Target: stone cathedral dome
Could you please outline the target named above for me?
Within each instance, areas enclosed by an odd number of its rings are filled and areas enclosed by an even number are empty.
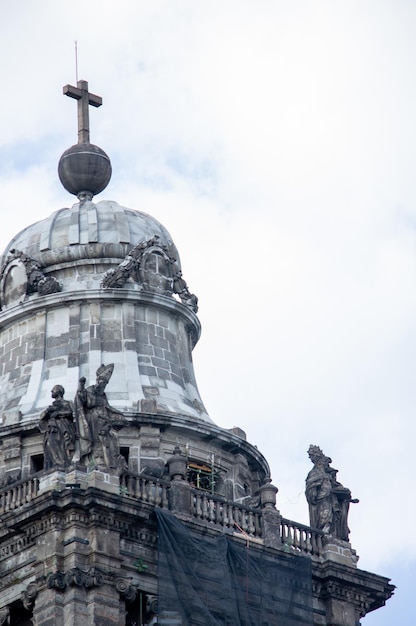
[[[144,213],[124,208],[112,201],[93,202],[84,199],[69,208],[64,208],[23,230],[12,239],[3,255],[0,273],[0,325],[14,340],[5,344],[0,389],[3,405],[0,410],[13,419],[37,411],[48,403],[51,385],[64,377],[70,394],[75,392],[78,379],[83,375],[90,379],[101,362],[114,362],[117,366],[108,391],[114,405],[128,411],[146,410],[170,412],[210,421],[198,393],[190,354],[200,334],[200,324],[196,315],[197,299],[189,290],[182,276],[178,252],[167,230],[155,219]]]
[[[125,208],[113,201],[101,201],[97,203],[90,201],[75,203],[71,208],[60,209],[47,218],[29,226],[15,236],[7,246],[2,258],[3,265],[12,250],[17,250],[37,261],[45,272],[65,281],[67,288],[72,277],[73,288],[92,286],[95,282],[99,287],[99,282],[102,278],[102,272],[122,262],[134,246],[151,240],[156,237],[159,248],[174,261],[171,265],[175,272],[180,271],[179,254],[168,231],[156,219],[145,213]]]

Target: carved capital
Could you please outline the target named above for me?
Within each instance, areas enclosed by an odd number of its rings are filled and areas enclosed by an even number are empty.
[[[47,587],[51,589],[56,589],[60,591],[62,591],[65,589],[66,585],[65,575],[61,572],[56,572],[54,573],[49,575],[47,579]]]
[[[69,570],[65,575],[65,581],[68,586],[83,586],[85,582],[87,573],[82,571],[80,568],[76,567]]]
[[[124,597],[129,603],[135,600],[137,594],[137,590],[129,581],[129,580],[121,577],[117,577],[115,581],[115,586],[120,595]]]
[[[85,587],[88,589],[101,586],[104,584],[104,575],[101,571],[94,567],[86,573],[84,583]]]
[[[36,583],[30,583],[25,590],[22,595],[22,601],[24,606],[27,610],[31,609],[38,593],[38,587]]]
[[[148,612],[151,616],[158,615],[158,596],[154,595],[148,595],[147,597],[146,608]]]

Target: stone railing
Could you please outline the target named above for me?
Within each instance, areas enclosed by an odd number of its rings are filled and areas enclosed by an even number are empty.
[[[15,483],[3,489],[0,493],[0,515],[8,511],[13,510],[31,502],[37,495],[39,490],[39,476],[35,475],[29,479]]]
[[[255,537],[261,538],[262,534],[261,517],[261,511],[257,509],[252,509],[238,503],[226,501],[211,494],[195,489],[191,489],[191,515],[198,519],[207,521],[238,532],[242,532]]]
[[[130,473],[126,473],[120,476],[120,494],[129,496],[162,508],[168,508],[167,490],[170,482]]]
[[[243,534],[255,539],[264,539],[267,546],[267,536],[271,525],[267,520],[271,513],[275,519],[276,537],[281,546],[288,551],[294,551],[316,556],[322,555],[323,535],[320,531],[287,519],[282,518],[275,508],[251,508],[239,503],[229,501],[205,491],[193,488],[185,481],[171,481],[130,473],[126,473],[120,476],[120,495],[131,497],[151,505],[184,513],[196,519],[222,529]],[[20,481],[3,489],[0,493],[0,515],[28,504],[38,495],[41,472],[24,481]],[[174,506],[175,499],[168,493],[178,484],[182,489],[186,487],[187,498],[175,500],[186,504],[186,510],[180,506],[180,510]]]
[[[309,554],[319,556],[322,552],[323,541],[324,533],[320,531],[287,519],[281,518],[281,537],[283,545],[290,549]]]

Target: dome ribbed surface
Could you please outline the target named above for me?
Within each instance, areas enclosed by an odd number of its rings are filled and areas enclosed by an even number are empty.
[[[83,204],[77,203],[71,208],[64,208],[57,211],[49,217],[33,224],[16,235],[7,246],[3,257],[3,261],[11,249],[17,249],[40,262],[43,267],[56,264],[89,259],[108,258],[120,259],[125,257],[132,247],[157,235],[160,239],[160,243],[169,250],[169,254],[179,262],[178,252],[169,233],[163,225],[148,214],[123,207],[112,201],[103,201],[96,203],[88,201]]]

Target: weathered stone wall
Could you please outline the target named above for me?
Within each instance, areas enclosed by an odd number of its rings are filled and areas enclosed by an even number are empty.
[[[16,423],[20,419],[38,412],[49,404],[51,388],[56,384],[64,384],[67,399],[72,399],[75,395],[79,377],[85,376],[89,385],[95,383],[96,369],[103,363],[115,363],[114,374],[106,390],[110,403],[122,410],[141,409],[140,401],[153,400],[157,411],[172,412],[209,420],[198,392],[193,369],[191,352],[199,332],[199,324],[195,315],[173,299],[161,296],[145,296],[138,293],[124,292],[124,299],[117,291],[117,297],[98,290],[88,293],[88,299],[78,292],[67,297],[55,294],[44,298],[44,308],[40,312],[37,300],[31,300],[0,315],[0,412],[4,424]]]

